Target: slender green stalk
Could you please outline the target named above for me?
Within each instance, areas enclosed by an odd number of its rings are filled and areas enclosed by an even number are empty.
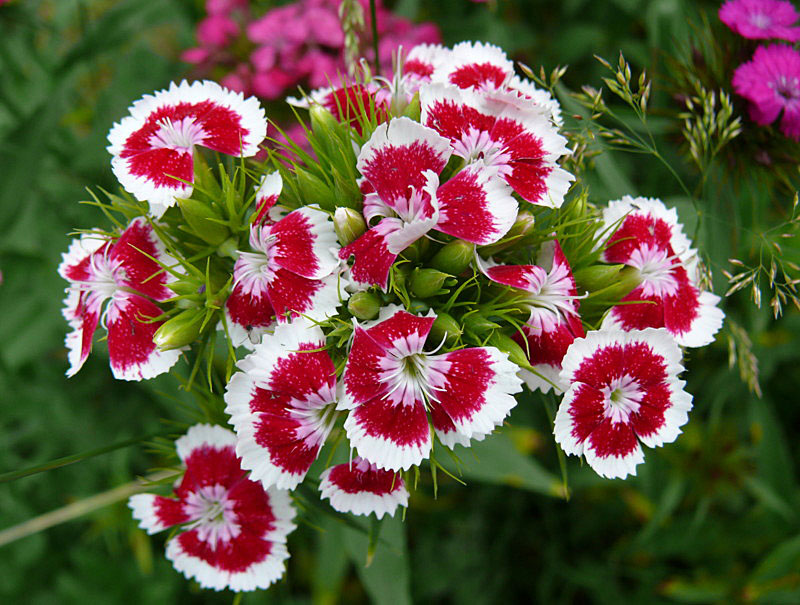
[[[159,481],[174,475],[174,471],[161,471],[142,478],[70,504],[63,507],[0,531],[0,547],[12,542],[90,513],[109,505],[125,499],[147,488],[149,483]]]
[[[12,481],[28,476],[65,466],[120,449],[132,446],[157,437],[165,436],[169,433],[161,432],[134,438],[115,444],[110,445],[80,453],[58,458],[45,463],[24,469],[8,472],[0,475],[0,483],[4,483]]]

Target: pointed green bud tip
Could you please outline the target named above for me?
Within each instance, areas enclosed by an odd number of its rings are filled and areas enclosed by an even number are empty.
[[[334,210],[335,202],[336,197],[332,189],[320,178],[309,171],[300,167],[296,167],[294,171],[298,188],[305,204],[317,204],[322,208],[326,210]]]
[[[458,275],[464,272],[470,265],[474,257],[475,244],[457,239],[448,243],[436,253],[429,264],[435,269],[451,275]]]
[[[591,293],[610,286],[618,280],[618,275],[625,265],[620,264],[612,265],[600,265],[598,264],[576,270],[573,275],[578,288]]]
[[[465,315],[462,319],[465,331],[478,338],[482,339],[486,337],[486,335],[493,331],[501,328],[501,326],[485,317],[480,313],[470,313]]]
[[[328,136],[340,128],[340,126],[338,122],[330,111],[318,103],[311,103],[309,113],[312,130],[318,137]]]
[[[163,351],[180,348],[188,345],[197,340],[201,332],[201,328],[205,314],[205,310],[196,308],[185,310],[163,323],[156,331],[153,337],[153,342],[159,349]]]
[[[185,221],[193,233],[198,237],[209,244],[217,246],[223,242],[230,234],[228,228],[219,222],[222,218],[220,214],[213,209],[209,204],[190,198],[186,199],[178,198],[178,204]]]
[[[334,228],[340,243],[343,246],[347,246],[365,233],[367,228],[365,220],[359,212],[353,209],[344,207],[336,208],[333,221],[334,223]]]
[[[497,331],[493,332],[488,341],[488,344],[495,347],[508,355],[510,360],[519,366],[525,367],[531,365],[523,348],[509,336]]]
[[[412,273],[410,281],[411,292],[418,297],[423,299],[437,295],[451,276],[435,269],[426,268],[424,269],[417,269]]]
[[[377,317],[381,308],[381,302],[380,298],[371,292],[361,291],[353,294],[348,301],[348,309],[351,314],[358,319],[363,320],[370,320]]]
[[[453,316],[445,312],[439,312],[432,326],[430,334],[432,341],[435,341],[437,344],[444,339],[447,345],[453,344],[463,332],[462,327]]]

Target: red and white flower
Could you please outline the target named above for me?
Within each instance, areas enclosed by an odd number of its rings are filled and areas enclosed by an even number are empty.
[[[322,473],[319,487],[322,498],[329,499],[332,507],[339,512],[361,515],[375,514],[379,520],[386,514],[393,517],[398,506],[407,507],[409,495],[401,476],[394,472],[380,469],[374,464],[357,456],[350,463],[340,464],[327,469]]]
[[[488,166],[496,168],[501,177],[526,201],[536,204],[556,208],[560,207],[574,177],[558,165],[559,159],[570,153],[566,139],[559,134],[548,113],[533,102],[525,103],[519,92],[496,92],[491,95],[484,95],[477,92],[434,83],[420,90],[421,122],[449,140],[454,154],[470,162],[479,161]]]
[[[163,311],[154,303],[165,301],[175,295],[168,287],[169,275],[159,264],[169,265],[174,262],[167,254],[163,244],[143,218],[136,218],[125,230],[116,241],[99,235],[86,234],[72,242],[58,269],[60,275],[70,283],[63,312],[72,329],[66,338],[70,366],[66,376],[72,376],[79,371],[91,351],[94,332],[99,324],[107,328],[110,363],[115,378],[126,380],[139,380],[151,378],[167,371],[176,363],[180,355],[179,350],[159,351],[153,341],[153,335],[163,322],[153,322],[153,318],[161,316]]]
[[[607,241],[603,256],[604,260],[611,263],[621,263],[634,267],[640,272],[641,284],[621,300],[627,304],[614,306],[603,321],[602,328],[627,330],[665,327],[681,346],[700,347],[711,343],[722,325],[725,314],[717,306],[721,298],[711,293],[699,289],[696,284],[697,254],[684,234],[675,210],[666,208],[660,200],[626,196],[610,203],[603,213],[604,229],[616,229]]]
[[[284,323],[301,315],[316,320],[322,320],[334,314],[347,294],[342,287],[341,279],[336,270],[340,263],[336,253],[338,246],[332,221],[317,206],[307,206],[291,212],[274,224],[252,224],[250,234],[250,252],[240,252],[234,267],[234,288],[226,303],[226,315],[230,337],[234,345],[252,347],[275,322]]]
[[[255,212],[251,224],[258,225],[265,222],[272,223],[282,218],[281,209],[276,206],[281,192],[283,183],[279,172],[275,171],[268,174],[262,175],[259,183],[255,188]]]
[[[234,375],[228,385],[225,394],[226,408],[237,435],[236,451],[241,458],[242,469],[251,470],[251,478],[262,482],[265,487],[275,486],[282,489],[293,489],[302,481],[325,441],[336,418],[336,373],[334,365],[325,349],[325,337],[320,328],[302,320],[277,326],[273,336],[256,346],[254,352],[237,364],[241,371]]]
[[[391,265],[402,251],[433,229],[481,245],[496,242],[509,230],[517,216],[518,205],[511,195],[510,190],[498,177],[497,170],[478,163],[468,166],[440,186],[438,177],[451,155],[449,142],[433,130],[407,118],[394,118],[386,125],[379,126],[361,150],[357,166],[363,176],[362,189],[365,193],[364,214],[366,221],[380,217],[380,222],[351,244],[340,251],[339,256],[344,259],[354,254],[355,260],[351,270],[352,279],[358,286],[378,285],[386,289]]]
[[[564,356],[561,380],[570,387],[564,395],[555,419],[554,432],[556,440],[567,454],[585,457],[586,461],[599,475],[609,478],[620,478],[636,474],[636,466],[644,460],[641,444],[654,448],[674,441],[680,433],[680,429],[688,420],[688,412],[692,406],[692,397],[684,390],[685,382],[677,378],[683,370],[680,348],[665,330],[649,328],[645,330],[589,332],[585,338],[576,339]]]
[[[304,98],[288,97],[287,102],[292,106],[308,109],[314,104],[318,105],[328,110],[337,121],[352,126],[358,134],[362,134],[362,125],[360,116],[369,121],[375,120],[379,123],[385,121],[389,117],[390,96],[386,91],[374,83],[364,84],[355,83],[351,84],[343,83],[313,90]]]
[[[201,146],[225,154],[244,157],[255,155],[266,135],[267,123],[264,111],[255,97],[245,99],[242,94],[230,91],[211,81],[189,83],[184,81],[177,85],[173,82],[169,88],[143,97],[131,106],[129,115],[113,126],[108,136],[109,144],[108,151],[113,155],[112,168],[121,185],[138,199],[149,202],[151,215],[158,218],[178,199],[191,196],[194,171],[194,146]]]
[[[491,90],[496,90],[504,88],[514,75],[514,66],[503,50],[494,45],[478,42],[461,42],[453,47],[451,51],[440,61],[431,77],[434,82],[440,82],[455,86],[462,89]]]
[[[349,441],[361,457],[383,469],[396,471],[416,465],[429,456],[432,444],[428,415],[440,441],[451,448],[457,443],[467,446],[472,439],[481,440],[502,422],[516,404],[513,394],[521,391],[521,380],[516,376],[517,366],[508,360],[508,356],[494,347],[482,347],[461,349],[438,355],[423,349],[436,316],[431,312],[427,317],[418,317],[396,306],[383,308],[378,320],[362,327],[356,323],[353,343],[344,372],[344,392],[337,407],[351,411],[344,425]]]
[[[283,575],[289,554],[286,547],[286,537],[296,526],[291,522],[295,515],[287,491],[265,488],[259,483],[248,479],[234,450],[235,434],[221,427],[201,424],[191,427],[187,433],[176,441],[177,454],[185,467],[184,475],[175,488],[175,498],[151,494],[137,494],[130,498],[129,505],[141,528],[152,534],[181,525],[181,531],[167,542],[166,554],[177,570],[203,587],[218,590],[249,591],[267,588]]]
[[[479,262],[480,269],[493,281],[516,288],[525,292],[523,304],[530,309],[530,316],[522,328],[524,334],[515,333],[514,338],[526,352],[535,373],[525,369],[521,370],[521,375],[531,391],[538,389],[546,393],[552,388],[561,393],[567,386],[559,382],[561,362],[568,348],[576,338],[584,336],[584,330],[578,313],[579,305],[575,282],[568,262],[556,239],[542,245],[537,259],[538,265],[495,265],[490,262]]]
[[[423,84],[432,80],[433,75],[448,59],[452,51],[442,45],[422,44],[412,48],[405,57],[402,64],[402,75],[405,89],[413,94]]]

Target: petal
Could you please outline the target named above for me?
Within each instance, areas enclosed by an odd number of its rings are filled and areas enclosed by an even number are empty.
[[[311,279],[320,279],[332,273],[339,263],[336,253],[338,246],[333,224],[325,213],[313,206],[307,206],[292,212],[269,228],[269,232],[276,240],[270,251],[270,262],[303,277]]]
[[[275,313],[266,294],[259,296],[246,293],[242,284],[238,283],[227,300],[225,309],[228,334],[234,347],[243,346],[252,349],[253,345],[258,343],[269,328],[275,324]]]
[[[394,471],[405,470],[429,457],[432,444],[429,425],[423,401],[419,400],[411,405],[396,404],[389,400],[376,397],[371,400],[361,404],[350,413],[344,424],[345,431],[352,447],[356,449],[359,455],[380,468]]]
[[[514,75],[514,65],[499,47],[479,42],[463,42],[454,46],[451,52],[443,63],[433,74],[432,80],[436,82],[445,82],[463,89],[499,89]]]
[[[120,264],[123,269],[122,285],[128,286],[136,291],[157,301],[164,301],[175,295],[166,285],[169,280],[169,275],[156,261],[168,266],[177,264],[167,253],[164,245],[144,218],[140,217],[132,221],[112,247],[109,254],[112,261]]]
[[[92,275],[92,268],[91,264],[93,255],[104,252],[103,247],[110,243],[108,238],[90,233],[81,235],[79,239],[73,239],[67,252],[62,254],[62,261],[58,268],[59,275],[66,280],[73,282],[87,281]]]
[[[210,448],[222,449],[231,448],[231,452],[236,441],[234,433],[220,426],[207,424],[197,424],[189,428],[186,434],[177,439],[175,442],[176,451],[179,458],[186,464],[188,460],[195,452]]]
[[[601,325],[601,329],[607,329],[637,330],[650,327],[655,328],[664,327],[664,303],[661,297],[655,294],[645,295],[643,291],[645,286],[639,286],[620,301],[626,303],[612,307]]]
[[[65,316],[71,313],[75,315],[69,321],[74,330],[68,333],[65,340],[65,345],[68,350],[68,359],[70,366],[66,373],[67,377],[72,377],[79,371],[87,359],[92,347],[92,339],[99,321],[102,302],[102,298],[90,292],[81,291],[78,297],[77,307],[70,310],[65,307]],[[75,303],[74,291],[70,291],[65,303],[69,305]]]
[[[516,375],[518,367],[508,359],[506,354],[493,347],[481,347],[458,350],[431,358],[432,366],[443,375],[442,383],[433,396],[452,421],[457,431],[468,438],[480,438],[492,432],[494,428],[501,425],[517,402],[513,394],[521,391],[522,382]]]
[[[622,422],[614,423],[608,419],[604,419],[593,431],[585,443],[583,452],[587,462],[600,476],[608,478],[624,478],[630,475],[636,475],[636,466],[644,461],[644,455],[638,440],[631,426]]]
[[[346,259],[353,255],[355,259],[353,264],[350,268],[350,277],[354,285],[360,288],[365,288],[375,285],[386,291],[388,285],[390,269],[397,257],[397,253],[390,252],[387,240],[388,236],[401,228],[402,222],[395,218],[385,218],[376,226],[368,230],[360,237],[350,244],[339,251],[340,259]]]
[[[541,267],[534,265],[496,265],[491,259],[486,261],[482,259],[478,258],[478,265],[482,272],[491,280],[498,283],[534,293],[538,293],[547,279],[547,272]]]
[[[168,208],[174,205],[177,198],[188,198],[192,192],[194,159],[191,151],[163,148],[144,151],[128,156],[116,156],[112,158],[112,170],[123,188],[140,200],[149,202],[151,215],[158,220]]]
[[[357,165],[362,175],[367,178],[381,199],[392,208],[409,197],[410,189],[421,191],[426,183],[425,171],[429,170],[438,175],[443,169],[452,153],[448,141],[433,130],[407,118],[393,118],[388,124],[378,126],[360,152]]]
[[[465,168],[438,188],[435,194],[440,213],[436,229],[455,237],[481,245],[493,243],[502,238],[512,226],[517,217],[518,205],[509,188],[497,174],[496,170],[487,168],[478,163]]]
[[[153,534],[173,526],[188,522],[190,518],[184,513],[182,501],[153,494],[137,494],[130,497],[128,505],[132,510],[133,517],[140,521],[139,528],[146,530],[148,534]]]
[[[271,211],[277,202],[282,190],[282,179],[278,170],[262,176],[259,184],[256,188],[255,201],[255,215],[251,222],[255,225],[258,225],[265,221],[275,220]]]
[[[325,470],[320,477],[320,487],[321,497],[329,499],[333,508],[340,512],[361,515],[375,514],[380,520],[386,513],[393,517],[398,506],[407,507],[409,495],[402,478],[393,472],[379,469],[365,460],[357,457],[350,463],[340,464]]]
[[[712,343],[716,334],[721,328],[724,320],[724,312],[717,307],[721,298],[709,292],[701,292],[688,282],[683,282],[674,296],[666,296],[664,302],[664,323],[666,328],[681,346],[692,347],[701,347]]]
[[[322,410],[335,402],[336,370],[328,354],[317,349],[325,347],[325,337],[318,327],[301,321],[278,326],[274,334],[256,347],[253,353],[239,363],[240,372],[236,373],[228,384],[225,395],[226,408],[237,435],[236,451],[241,458],[241,468],[252,471],[251,478],[262,482],[265,487],[275,486],[282,489],[293,489],[302,481],[330,431],[335,416],[321,414]]]
[[[579,456],[584,454],[584,443],[595,428],[604,420],[605,398],[602,392],[589,385],[581,383],[573,383],[565,393],[559,406],[554,423],[554,430],[555,440],[566,454]]]
[[[284,323],[301,316],[314,320],[321,321],[336,314],[336,310],[348,296],[345,291],[338,275],[329,275],[322,279],[308,279],[285,269],[278,269],[272,279],[267,286],[267,296],[276,314],[276,318],[279,323]]]
[[[564,390],[569,385],[560,382],[559,375],[562,368],[562,361],[567,350],[576,337],[584,337],[584,332],[580,321],[570,322],[561,318],[552,325],[542,324],[538,328],[528,325],[523,326],[524,339],[518,332],[514,336],[514,340],[518,342],[526,353],[530,364],[539,375],[533,373],[528,370],[521,370],[521,376],[531,390],[539,390],[546,394],[552,387],[556,393]]]
[[[180,350],[159,351],[153,341],[153,334],[164,322],[154,322],[149,320],[163,313],[155,304],[140,296],[131,294],[119,295],[109,303],[106,319],[106,325],[108,333],[108,348],[112,371],[115,378],[125,380],[140,380],[152,378],[168,371],[178,360],[181,354]]]

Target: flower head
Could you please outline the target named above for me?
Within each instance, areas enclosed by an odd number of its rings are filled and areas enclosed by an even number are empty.
[[[565,393],[555,418],[554,435],[565,453],[585,457],[586,461],[599,475],[610,478],[623,478],[636,472],[635,467],[644,460],[640,442],[652,448],[674,441],[680,433],[680,429],[688,420],[688,412],[692,406],[692,397],[682,389],[686,383],[677,377],[683,370],[680,349],[666,331],[649,328],[645,330],[589,332],[585,338],[576,339],[569,348],[563,360],[562,381],[570,386]]]
[[[756,39],[780,39],[792,42],[800,40],[800,27],[794,26],[800,17],[791,2],[783,0],[727,0],[720,8],[718,13],[720,20],[732,30],[745,38]]]
[[[203,587],[218,590],[249,591],[267,588],[282,576],[289,554],[286,548],[286,537],[296,526],[291,522],[295,515],[287,492],[275,489],[265,490],[262,485],[247,478],[234,451],[235,435],[222,427],[202,424],[191,427],[187,433],[176,441],[177,453],[186,469],[175,489],[175,499],[152,494],[137,494],[130,498],[129,505],[141,528],[152,534],[176,526],[183,527],[167,544],[167,558],[188,578],[193,578]]]
[[[175,295],[167,286],[169,276],[156,261],[169,265],[172,261],[150,225],[141,217],[131,222],[116,241],[104,237],[87,234],[73,241],[58,270],[60,275],[69,282],[63,313],[73,331],[66,336],[70,367],[66,375],[71,376],[79,371],[91,351],[93,336],[98,324],[107,329],[110,361],[113,374],[117,379],[136,380],[151,378],[169,370],[178,361],[180,350],[159,351],[152,337],[163,322],[151,321],[163,313],[155,303],[165,301]]]
[[[395,306],[383,308],[380,318],[366,327],[356,324],[353,343],[344,372],[344,392],[338,408],[351,410],[344,426],[349,440],[361,456],[379,468],[397,471],[418,464],[429,455],[432,444],[428,416],[440,441],[451,448],[457,443],[467,446],[472,439],[481,440],[498,426],[516,404],[513,394],[521,391],[521,380],[516,376],[517,366],[509,361],[506,354],[493,347],[464,348],[438,355],[424,350],[429,332],[436,318],[432,311],[427,317],[419,317]]]
[[[340,464],[327,469],[321,474],[320,491],[323,498],[328,498],[333,508],[340,512],[362,515],[375,514],[379,520],[386,514],[393,516],[398,506],[407,506],[409,495],[402,477],[392,471],[382,470],[363,458],[355,457],[350,463]]]
[[[263,110],[255,97],[245,99],[242,94],[230,91],[211,81],[189,83],[184,81],[177,85],[172,83],[169,88],[143,97],[131,106],[129,115],[113,126],[108,136],[113,171],[123,187],[140,200],[149,202],[151,215],[158,218],[179,198],[191,196],[194,171],[194,146],[202,146],[224,154],[246,157],[255,155],[266,134],[267,122]]]
[[[748,100],[750,116],[756,123],[764,125],[772,123],[782,114],[780,129],[782,133],[796,141],[800,141],[800,52],[789,46],[776,44],[757,48],[752,59],[737,68],[732,79],[735,92]]]

